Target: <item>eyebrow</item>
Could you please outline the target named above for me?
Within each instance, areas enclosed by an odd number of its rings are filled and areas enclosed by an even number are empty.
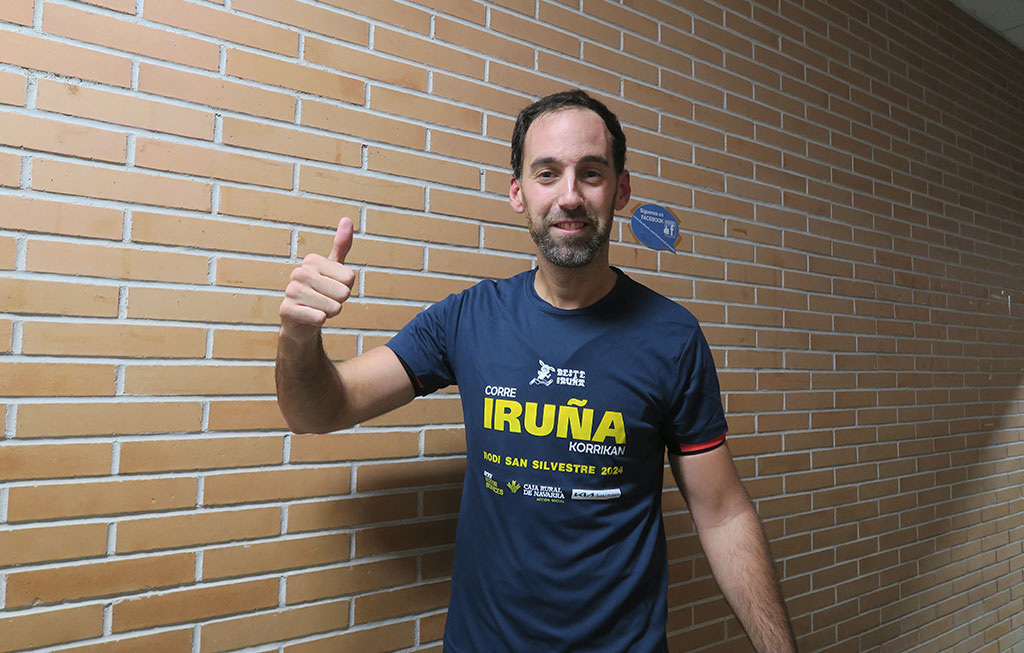
[[[580,163],[598,163],[610,167],[610,163],[606,157],[598,155],[590,155],[583,157],[580,161]],[[530,168],[533,169],[545,165],[559,163],[557,159],[553,157],[541,157],[531,161]]]

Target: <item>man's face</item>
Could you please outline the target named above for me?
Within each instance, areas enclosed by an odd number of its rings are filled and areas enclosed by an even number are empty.
[[[617,176],[613,167],[611,137],[602,119],[589,109],[568,108],[541,115],[531,124],[525,136],[521,179],[513,178],[510,187],[510,203],[515,211],[526,215],[531,234],[542,256],[556,266],[572,268],[588,265],[606,248],[615,211],[623,208],[631,197],[628,172]]]

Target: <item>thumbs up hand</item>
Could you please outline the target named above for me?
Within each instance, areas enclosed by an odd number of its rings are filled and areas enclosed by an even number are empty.
[[[353,240],[353,222],[346,217],[340,220],[330,254],[326,258],[317,254],[310,254],[305,257],[301,265],[292,271],[279,312],[282,321],[281,336],[297,341],[306,341],[315,338],[326,320],[339,314],[345,301],[350,297],[356,273],[344,264]]]

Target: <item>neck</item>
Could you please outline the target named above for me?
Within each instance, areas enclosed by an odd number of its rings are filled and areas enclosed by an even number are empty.
[[[617,280],[617,275],[608,264],[607,247],[589,264],[579,268],[565,268],[554,265],[542,256],[538,256],[538,267],[534,282],[536,292],[545,301],[557,308],[568,310],[587,307],[597,302],[611,291]]]

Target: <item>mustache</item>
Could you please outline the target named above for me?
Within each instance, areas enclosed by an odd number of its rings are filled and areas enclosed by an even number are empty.
[[[555,214],[549,214],[544,221],[545,226],[551,226],[559,222],[570,221],[579,221],[584,222],[592,226],[596,226],[598,222],[595,216],[583,209],[568,212],[560,211]]]

